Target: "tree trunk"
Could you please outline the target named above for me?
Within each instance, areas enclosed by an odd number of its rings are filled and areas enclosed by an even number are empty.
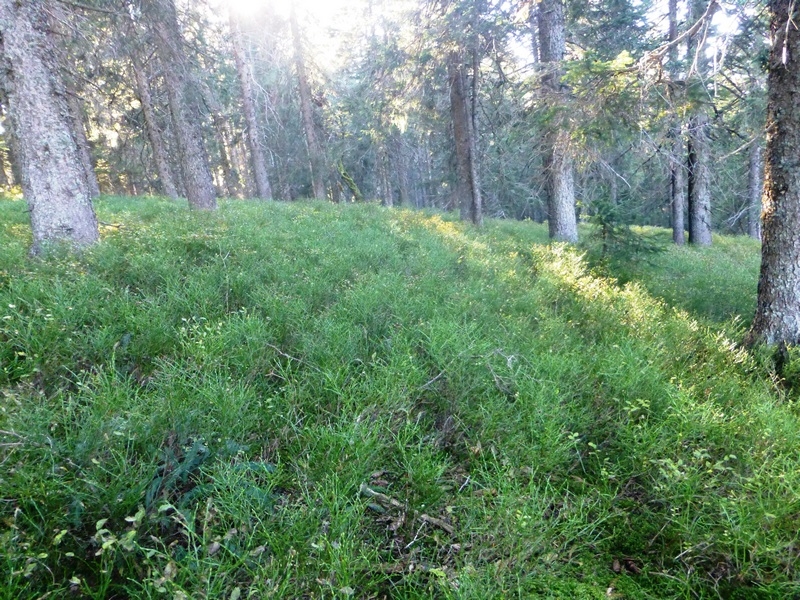
[[[146,133],[151,145],[157,173],[161,184],[162,190],[168,197],[175,199],[179,197],[167,157],[152,101],[148,79],[141,67],[133,59],[132,66],[138,96],[141,104],[144,117]]]
[[[565,124],[557,122],[564,110],[565,101],[560,79],[562,74],[559,64],[564,58],[566,50],[565,25],[565,9],[563,0],[542,0],[539,4],[538,19],[540,42],[539,46],[541,63],[547,71],[543,78],[543,83],[548,102],[556,116],[548,125],[544,140],[546,148],[544,162],[545,189],[547,197],[549,234],[552,239],[573,242],[578,240],[577,219],[575,209],[573,163],[570,150],[570,136]]]
[[[474,164],[474,150],[475,144],[472,133],[470,109],[468,101],[463,62],[458,52],[450,52],[447,63],[450,97],[450,107],[454,138],[454,145],[456,168],[456,178],[455,187],[456,201],[460,210],[460,216],[462,220],[470,220],[478,225],[479,209],[475,200],[481,198],[475,182],[477,170]]]
[[[197,84],[201,91],[206,106],[212,118],[214,133],[217,145],[219,161],[222,172],[222,179],[219,186],[221,195],[228,197],[236,197],[239,193],[239,185],[238,178],[232,169],[230,157],[230,145],[229,140],[233,137],[227,120],[223,114],[223,109],[215,92],[204,81],[198,81]]]
[[[10,174],[11,176],[9,182],[10,185],[21,185],[22,179],[21,170],[13,144],[14,144],[13,134],[9,131],[7,150],[7,155],[11,170]],[[0,89],[4,86],[0,85]]]
[[[0,187],[5,188],[12,184],[7,174],[6,167],[8,163],[7,154],[5,148],[0,147]]]
[[[703,246],[710,246],[712,242],[711,225],[711,179],[710,162],[711,146],[709,136],[710,123],[703,107],[696,108],[688,124],[688,155],[687,159],[689,244]],[[702,36],[704,32],[702,28],[687,40],[687,60],[696,64],[698,76],[702,78],[706,72],[703,40]],[[707,0],[691,0],[691,15],[693,21],[699,20],[707,10]]]
[[[800,21],[800,10],[793,0],[770,0],[768,4],[771,18],[772,45],[768,65],[767,139],[765,158],[765,179],[763,201],[763,229],[762,258],[756,314],[746,341],[751,344],[760,341],[770,344],[782,343],[795,345],[800,344],[800,152],[800,104],[796,101],[800,94],[800,31],[794,24]]]
[[[248,144],[245,136],[239,138],[233,146],[231,155],[235,166],[239,174],[243,193],[245,198],[273,199],[274,195],[269,198],[263,198],[258,190],[254,177],[253,171],[250,166],[251,160],[251,155],[248,149]]]
[[[681,160],[684,144],[680,124],[676,121],[671,129],[672,147],[669,160],[670,164],[670,184],[671,218],[673,234],[673,242],[680,246],[685,244],[685,216],[684,218],[686,193],[684,173],[684,167]]]
[[[164,78],[167,91],[186,193],[190,206],[196,209],[213,210],[217,207],[214,183],[206,150],[204,146],[200,123],[199,98],[194,85],[189,63],[185,55],[182,37],[173,0],[144,0],[142,7],[147,13],[147,20],[153,30],[156,48],[164,71]]]
[[[399,197],[400,205],[406,207],[412,204],[409,188],[409,180],[410,162],[408,156],[408,150],[401,137],[397,136],[393,144],[396,156],[398,188],[399,188]]]
[[[682,130],[680,120],[674,107],[678,86],[670,85],[670,100],[672,104],[672,123],[669,133],[672,143],[669,160],[671,221],[673,233],[673,242],[679,246],[685,244],[685,222],[684,217],[686,192],[685,187],[684,166],[682,160],[684,149]],[[668,7],[668,42],[674,42],[678,36],[678,0],[669,0]],[[679,76],[678,51],[677,45],[671,48],[669,52],[669,67],[671,78],[675,81]]]
[[[0,70],[0,80],[7,99],[15,153],[19,164],[23,193],[28,203],[33,233],[32,253],[37,254],[49,241],[64,241],[81,248],[97,241],[99,237],[97,222],[91,200],[91,194],[75,137],[65,87],[59,72],[58,55],[47,35],[48,29],[46,7],[43,2],[18,2],[14,0],[0,0],[0,56],[3,64]]]
[[[324,162],[316,134],[313,115],[311,92],[305,64],[305,59],[299,27],[293,4],[290,14],[290,23],[294,45],[295,55],[295,65],[297,73],[302,118],[309,156],[309,164],[311,175],[313,194],[315,198],[322,199],[326,198],[324,180]]]
[[[473,224],[483,227],[483,199],[481,193],[479,166],[479,157],[477,148],[478,122],[478,97],[480,77],[480,54],[478,28],[478,19],[481,8],[480,0],[473,0],[473,39],[471,52],[472,58],[472,78],[471,93],[470,118],[468,124],[470,159],[470,168],[472,200],[470,216]]]
[[[748,193],[748,235],[754,239],[761,240],[761,213],[762,207],[761,203],[763,184],[763,176],[762,149],[757,140],[752,143],[749,154]]]
[[[258,125],[254,91],[253,91],[251,67],[245,55],[241,31],[232,13],[230,13],[230,24],[234,57],[242,93],[242,102],[246,125],[246,138],[254,173],[258,197],[262,199],[272,199],[272,192],[267,173],[266,160]]]
[[[688,203],[689,225],[689,244],[704,246],[710,246],[712,242],[711,223],[711,193],[710,189],[711,177],[709,160],[710,150],[710,143],[708,133],[709,124],[707,115],[701,112],[696,115],[691,119],[689,127],[688,160]]]
[[[83,103],[81,98],[75,94],[73,90],[67,89],[67,100],[75,138],[81,160],[81,164],[85,171],[86,175],[87,183],[90,195],[93,199],[99,197],[100,193],[99,185],[95,170],[91,147],[86,134],[84,119]]]
[[[382,205],[388,207],[393,207],[394,205],[393,189],[390,183],[389,170],[389,161],[387,149],[383,148],[379,152],[379,167]]]
[[[45,5],[48,19],[48,33],[52,46],[56,51],[59,68],[66,91],[70,118],[82,166],[85,171],[90,194],[93,199],[98,197],[100,193],[91,146],[86,134],[86,129],[83,99],[79,95],[72,66],[72,58],[68,55],[66,43],[61,41],[74,38],[74,30],[70,24],[70,15],[67,7],[58,2],[50,2]]]
[[[537,0],[529,0],[529,11],[528,22],[530,30],[531,49],[533,58],[533,63],[537,65],[540,61],[540,57],[538,33],[538,12],[539,8]]]

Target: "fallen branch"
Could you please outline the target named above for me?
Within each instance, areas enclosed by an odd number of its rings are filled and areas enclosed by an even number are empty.
[[[360,494],[374,500],[380,505],[386,508],[393,508],[408,512],[408,508],[399,501],[373,489],[367,485],[362,483],[360,490]],[[455,529],[449,524],[442,520],[414,510],[412,510],[415,519],[443,530],[451,536],[455,535]]]

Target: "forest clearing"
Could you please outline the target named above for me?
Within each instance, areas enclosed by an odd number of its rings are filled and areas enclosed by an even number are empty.
[[[2,536],[0,597],[173,598],[355,597],[360,598],[789,598],[797,594],[800,427],[794,369],[775,377],[771,354],[737,346],[754,306],[759,244],[744,237],[718,237],[711,249],[670,246],[668,230],[645,230],[665,251],[619,265],[646,264],[623,285],[608,278],[609,262],[591,268],[575,248],[547,245],[547,228],[533,223],[488,220],[482,231],[434,213],[323,203],[224,202],[216,213],[189,212],[185,203],[154,199],[107,198],[97,202],[103,240],[79,256],[56,252],[32,263],[25,258],[30,235],[22,202],[1,202],[0,307],[2,350],[0,437]]]
[[[0,600],[60,598],[330,598],[799,599],[800,538],[800,3],[780,0],[0,0]]]

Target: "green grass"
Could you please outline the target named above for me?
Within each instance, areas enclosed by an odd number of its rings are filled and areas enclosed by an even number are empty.
[[[714,250],[672,249],[625,275],[626,285],[595,276],[579,254],[564,246],[547,246],[544,227],[528,223],[492,222],[480,233],[442,216],[361,206],[228,202],[215,214],[193,214],[182,205],[154,199],[106,198],[97,207],[104,226],[102,243],[77,257],[55,251],[43,260],[25,257],[29,237],[23,203],[0,201],[0,597],[177,598],[789,598],[799,594],[800,426],[794,397],[769,373],[767,359],[735,347],[741,326],[728,318],[752,305],[757,249],[745,239],[717,238]],[[706,263],[705,277],[690,271]],[[363,485],[383,496],[360,493]]]

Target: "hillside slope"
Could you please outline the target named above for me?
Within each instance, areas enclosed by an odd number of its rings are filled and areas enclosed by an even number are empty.
[[[107,199],[99,204],[105,241],[79,258],[56,253],[40,262],[26,259],[25,216],[19,203],[0,203],[0,361],[0,521],[0,599],[74,593],[79,597],[194,598],[300,597],[415,598],[786,598],[799,593],[800,424],[795,403],[767,373],[766,361],[741,350],[719,329],[655,299],[634,283],[623,286],[591,275],[579,255],[567,247],[541,245],[546,232],[529,223],[490,223],[482,234],[438,216],[360,205],[227,203],[218,214],[193,214],[176,204],[155,200]]]

